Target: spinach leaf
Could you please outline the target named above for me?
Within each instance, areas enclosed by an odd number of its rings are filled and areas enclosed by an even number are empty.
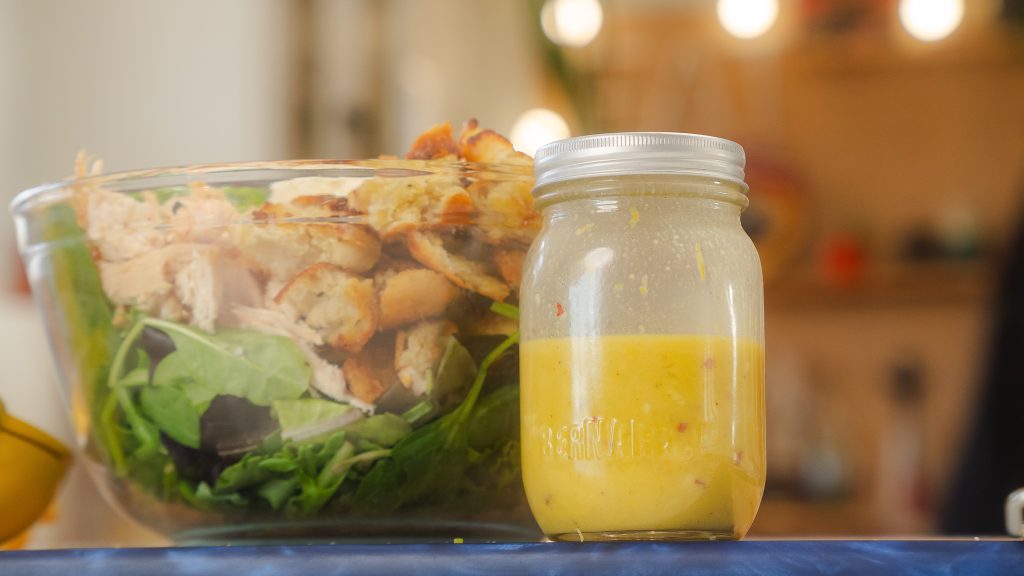
[[[172,351],[167,354],[158,362],[153,370],[152,380],[152,384],[156,386],[173,385],[195,382],[193,381],[189,368],[182,354],[176,351]],[[210,395],[207,401],[215,395],[218,388],[209,388]]]
[[[266,482],[258,489],[257,494],[262,498],[268,502],[272,509],[276,511],[281,508],[300,484],[299,478],[295,477],[289,477],[287,478],[274,478]]]
[[[200,415],[195,406],[178,386],[145,386],[139,392],[139,403],[142,413],[162,431],[177,442],[189,448],[198,449],[200,445]]]
[[[326,436],[363,418],[362,413],[352,406],[322,399],[310,398],[289,400],[274,400],[271,405],[281,429],[281,435],[284,440],[304,441]]]
[[[393,446],[403,438],[409,435],[411,431],[411,426],[406,420],[399,416],[392,414],[380,414],[348,424],[344,429],[357,435],[362,438],[380,446],[387,447]]]
[[[310,380],[310,370],[301,351],[293,341],[286,337],[269,335],[253,331],[232,330],[213,335],[169,321],[145,318],[142,324],[164,331],[174,342],[176,350],[159,364],[165,363],[174,355],[173,373],[175,377],[187,376],[192,383],[183,386],[193,400],[204,398],[213,389],[219,394],[242,397],[258,405],[267,406],[275,399],[296,398],[306,391]]]
[[[269,335],[253,331],[230,330],[214,335],[173,322],[142,316],[128,332],[112,361],[109,380],[110,386],[114,387],[120,376],[130,348],[147,328],[160,330],[173,341],[175,349],[157,364],[153,374],[154,386],[178,385],[196,407],[204,405],[218,395],[229,395],[244,398],[257,405],[268,406],[273,399],[297,398],[307,390],[311,374],[302,352],[292,340],[286,337]]]
[[[260,447],[268,437],[278,431],[278,424],[272,415],[269,407],[257,405],[244,398],[230,395],[217,395],[213,399],[206,408],[196,408],[202,413],[199,420],[200,432],[200,447],[206,451],[214,452],[221,456],[233,456],[250,452]]]
[[[469,422],[468,438],[470,447],[476,450],[483,450],[489,447],[497,445],[511,438],[515,439],[519,437],[519,388],[517,384],[509,384],[501,387],[481,399]]]
[[[309,514],[318,510],[331,498],[352,465],[346,462],[355,454],[355,446],[350,442],[345,442],[317,474],[302,474],[298,475],[300,491],[289,499],[286,510],[292,516]]]
[[[240,461],[226,468],[217,479],[213,491],[218,494],[224,494],[241,490],[248,487],[260,484],[275,476],[275,472],[261,465],[269,456],[250,453]]]
[[[477,366],[471,355],[453,335],[448,340],[445,350],[437,369],[437,376],[430,394],[442,412],[446,412],[458,404],[477,372]]]
[[[119,387],[137,387],[149,384],[149,372],[148,368],[143,368],[134,368],[123,376],[116,384]]]
[[[248,503],[248,499],[236,492],[221,494],[215,493],[206,482],[201,482],[195,485],[187,481],[179,481],[179,492],[184,500],[194,507],[203,510],[209,510],[227,507],[245,507]]]

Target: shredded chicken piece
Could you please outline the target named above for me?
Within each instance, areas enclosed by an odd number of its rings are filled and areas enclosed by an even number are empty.
[[[249,270],[236,259],[228,257],[222,250],[212,247],[193,250],[192,256],[176,273],[174,279],[176,296],[191,312],[191,324],[205,330],[212,332],[219,320],[225,321],[224,315],[229,314],[231,305],[244,306],[255,306],[262,302],[262,294],[258,283]]]
[[[496,301],[503,301],[510,293],[509,287],[496,278],[488,274],[485,267],[480,263],[447,251],[440,236],[432,233],[410,232],[407,237],[407,243],[410,251],[414,258],[425,266],[442,274],[458,286],[481,294]]]
[[[239,213],[221,190],[202,183],[190,183],[188,195],[170,199],[161,207],[165,218],[170,224],[170,241],[195,242],[212,242],[224,236],[228,227],[238,219]]]
[[[370,403],[365,402],[352,392],[342,370],[338,367],[325,360],[320,356],[309,345],[300,343],[299,346],[302,350],[313,373],[313,387],[324,395],[337,401],[348,403],[368,413],[374,412],[374,406]]]
[[[456,325],[449,321],[439,320],[420,323],[408,330],[402,330],[397,333],[395,349],[395,367],[400,381],[409,390],[418,396],[426,393],[433,378],[433,371],[442,358],[448,338],[457,331]]]
[[[306,325],[295,321],[284,311],[278,308],[263,308],[243,306],[235,306],[232,310],[239,327],[252,329],[267,334],[285,336],[293,339],[302,344],[317,346],[324,344],[323,339],[320,334]]]
[[[338,267],[319,262],[296,275],[281,291],[274,300],[294,319],[300,321],[320,333],[326,343],[350,353],[358,353],[377,329],[379,314],[377,296],[372,280],[353,275]]]
[[[141,201],[122,193],[98,189],[89,192],[86,198],[85,223],[86,235],[99,254],[101,259],[110,262],[124,261],[149,253],[166,245],[166,235],[161,229],[163,218],[160,206],[152,195],[144,196]]]
[[[112,261],[99,260],[98,265],[102,285],[107,296],[115,305],[133,306],[146,313],[153,314],[160,310],[167,300],[174,295],[173,279],[177,271],[190,259],[192,254],[198,250],[206,250],[207,246],[187,244],[172,244],[136,256],[127,260]]]

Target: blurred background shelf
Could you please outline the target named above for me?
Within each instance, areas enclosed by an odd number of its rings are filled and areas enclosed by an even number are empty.
[[[762,502],[758,515],[749,535],[755,538],[801,535],[823,537],[855,537],[876,534],[874,515],[870,502],[863,499],[821,500],[807,500],[767,496]]]
[[[766,306],[773,311],[788,312],[823,313],[833,310],[903,307],[935,307],[967,305],[972,306],[985,304],[991,296],[995,278],[994,266],[988,261],[925,263],[888,263],[868,267],[863,278],[847,286],[839,287],[824,280],[820,271],[809,267],[798,268],[784,274],[766,286]]]

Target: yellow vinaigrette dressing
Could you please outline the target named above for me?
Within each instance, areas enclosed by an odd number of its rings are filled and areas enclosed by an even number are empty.
[[[764,486],[763,348],[755,342],[717,337],[685,335],[613,335],[594,337],[527,340],[521,344],[522,460],[524,482],[531,509],[542,530],[554,539],[607,538],[616,535],[640,538],[742,537],[753,522]]]

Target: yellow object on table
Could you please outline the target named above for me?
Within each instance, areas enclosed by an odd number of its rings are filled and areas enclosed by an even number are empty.
[[[49,435],[6,413],[2,402],[0,402],[0,512],[0,543],[19,535],[45,513],[71,461],[70,451]]]

